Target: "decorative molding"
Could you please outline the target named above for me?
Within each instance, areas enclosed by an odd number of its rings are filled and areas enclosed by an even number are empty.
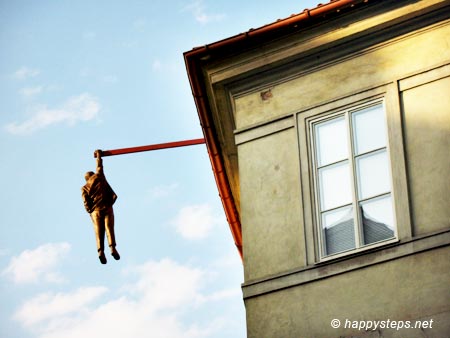
[[[380,247],[361,253],[345,257],[331,261],[323,262],[301,269],[289,271],[284,273],[257,280],[249,281],[242,284],[243,296],[244,300],[270,293],[331,277],[344,273],[368,267],[374,265],[387,262],[423,252],[440,248],[450,246],[450,229],[447,230],[401,241],[384,247]]]
[[[292,116],[288,116],[281,119],[278,119],[269,123],[266,123],[255,128],[248,129],[243,131],[235,131],[235,139],[236,145],[238,145],[272,134],[279,132],[286,129],[293,128],[294,126],[295,120]]]
[[[423,71],[412,75],[403,79],[399,80],[399,91],[402,92],[416,87],[422,85],[435,81],[445,78],[450,76],[450,64],[448,63],[443,65],[438,66],[435,68]]]

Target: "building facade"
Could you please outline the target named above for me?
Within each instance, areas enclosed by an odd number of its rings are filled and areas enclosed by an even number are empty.
[[[450,2],[439,0],[336,0],[274,23],[185,53],[187,69],[217,183],[232,234],[244,264],[243,296],[246,308],[248,338],[346,337],[450,337]]]

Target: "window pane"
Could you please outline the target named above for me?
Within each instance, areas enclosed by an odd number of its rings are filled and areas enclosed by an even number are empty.
[[[388,160],[386,151],[383,151],[357,158],[356,163],[358,178],[358,187],[359,199],[364,199],[385,193],[390,192],[390,178]]]
[[[383,106],[380,104],[375,106],[367,108],[361,111],[352,114],[354,134],[354,146],[356,155],[387,146],[386,145],[386,130]]]
[[[318,166],[322,166],[328,164],[340,161],[348,158],[348,152],[347,131],[344,117],[341,117],[316,125],[316,146]]]
[[[319,172],[320,192],[321,210],[324,211],[351,203],[352,201],[351,181],[350,176],[350,170],[348,162],[344,162],[335,165],[320,169]]]
[[[360,204],[360,210],[363,226],[364,244],[368,244],[394,237],[394,219],[391,196],[365,202]]]
[[[322,222],[324,242],[324,249],[328,255],[356,248],[355,247],[355,240],[354,227],[353,208],[351,207],[346,207],[339,209],[322,214]]]

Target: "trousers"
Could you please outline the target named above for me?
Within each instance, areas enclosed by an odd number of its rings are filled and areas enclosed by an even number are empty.
[[[110,247],[113,248],[116,246],[114,227],[114,217],[113,206],[105,209],[99,210],[95,210],[90,214],[94,227],[96,237],[96,241],[98,252],[104,252],[104,245],[105,231],[107,236],[108,242]]]

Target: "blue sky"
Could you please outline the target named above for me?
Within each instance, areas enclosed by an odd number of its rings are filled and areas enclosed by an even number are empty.
[[[181,53],[198,46],[214,42],[263,25],[315,6],[316,1],[217,1],[207,0],[97,1],[77,0],[42,1],[4,0],[0,2],[0,181],[2,193],[0,197],[0,334],[1,338],[138,337],[206,337],[210,338],[245,337],[245,313],[240,286],[243,281],[242,264],[228,228],[204,145],[104,158],[106,176],[119,197],[115,205],[116,233],[121,260],[116,262],[108,255],[108,265],[102,265],[98,262],[92,224],[83,207],[80,188],[84,183],[84,172],[95,169],[94,151],[198,138],[202,136]]]

